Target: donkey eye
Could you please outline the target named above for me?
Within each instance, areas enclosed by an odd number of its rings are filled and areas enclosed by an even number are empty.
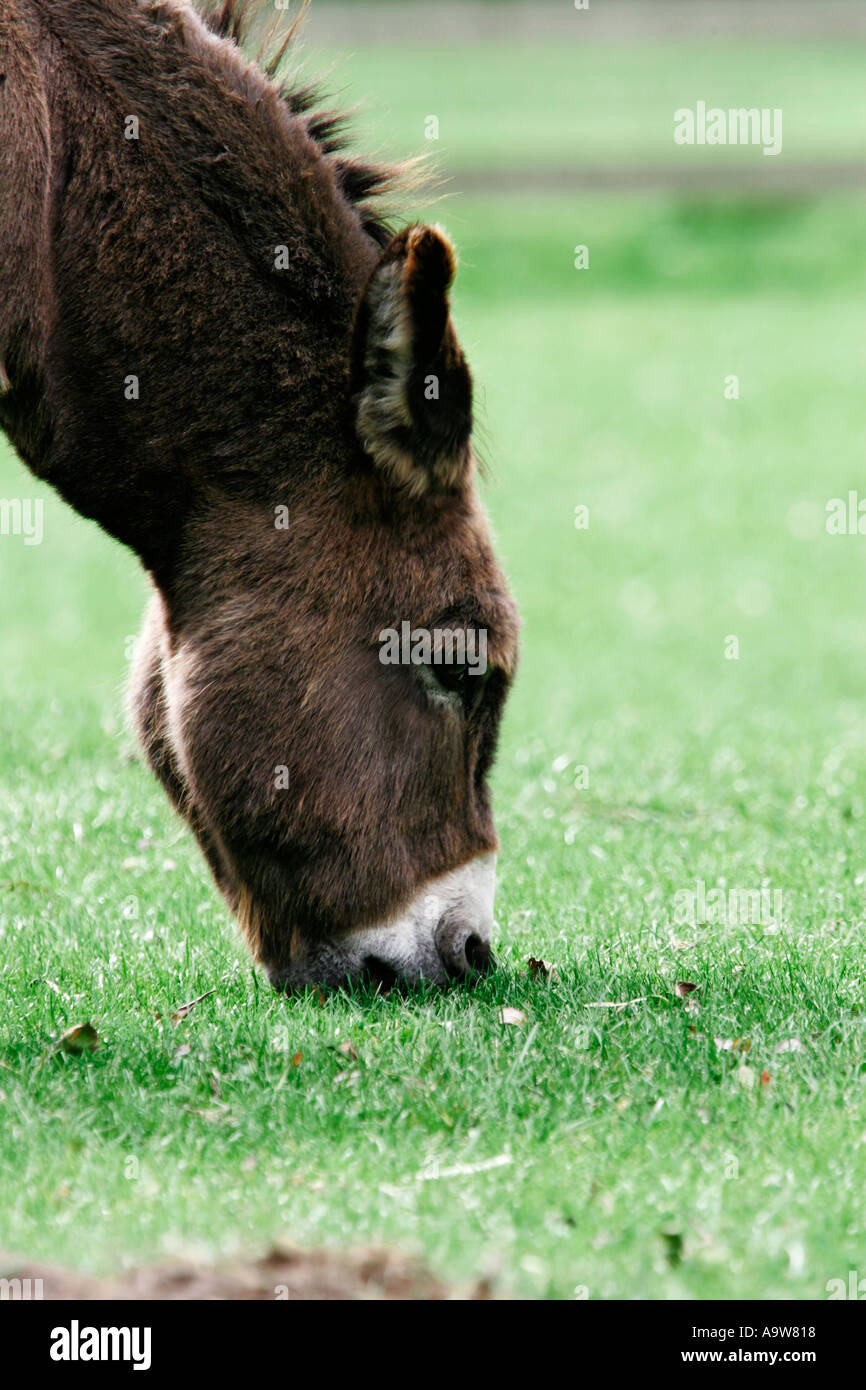
[[[463,699],[470,694],[473,685],[480,682],[480,677],[471,675],[468,665],[444,664],[434,664],[428,668],[436,683],[444,690],[450,693],[457,694]]]
[[[442,695],[459,699],[465,715],[470,715],[478,705],[490,674],[489,667],[484,673],[466,664],[450,664],[442,663],[425,666],[422,669],[432,689]]]

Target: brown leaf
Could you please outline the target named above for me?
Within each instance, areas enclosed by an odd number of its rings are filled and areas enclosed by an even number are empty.
[[[296,1067],[299,1066],[302,1060],[303,1056],[302,1052],[299,1051],[293,1055],[292,1060],[292,1065]]]
[[[197,1005],[207,998],[216,993],[216,988],[213,989],[181,1006],[172,1014],[171,1019],[172,1023],[177,1023],[187,1017]]]
[[[61,1049],[68,1054],[76,1055],[88,1052],[93,1052],[99,1044],[99,1036],[93,1025],[89,1022],[72,1026],[64,1031],[59,1038],[58,1043]]]
[[[357,1061],[357,1053],[354,1047],[350,1041],[346,1040],[339,1044],[336,1050],[343,1055],[353,1061]]]
[[[694,992],[698,987],[695,983],[684,981],[677,981],[675,984],[675,992],[678,997],[684,998]]]
[[[533,978],[554,979],[557,977],[557,972],[555,967],[542,959],[529,956],[527,964],[529,973]]]
[[[504,1006],[499,1009],[499,1017],[501,1022],[508,1025],[517,1026],[521,1026],[527,1022],[527,1015],[521,1010],[514,1007]]]
[[[763,1088],[770,1084],[772,1079],[768,1070],[762,1070],[760,1079],[761,1087]]]

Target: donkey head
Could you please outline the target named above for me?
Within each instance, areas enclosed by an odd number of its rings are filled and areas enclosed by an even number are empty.
[[[325,458],[325,473],[293,487],[285,511],[266,496],[247,509],[225,499],[197,520],[170,606],[161,597],[140,654],[133,689],[146,746],[156,770],[172,769],[180,808],[194,808],[193,823],[256,954],[276,984],[333,983],[361,974],[380,980],[460,977],[486,966],[490,952],[496,842],[486,782],[516,650],[516,619],[476,496],[471,449],[471,380],[448,313],[447,293],[453,270],[452,248],[437,230],[417,226],[393,239],[373,268],[361,293],[347,347],[347,374],[332,386],[333,404],[307,448]]]
[[[10,245],[17,278],[0,310],[1,422],[31,467],[140,555],[155,586],[131,676],[131,707],[149,762],[198,838],[220,887],[275,985],[337,984],[354,977],[447,980],[485,967],[490,955],[496,838],[486,786],[503,705],[516,660],[517,620],[478,499],[472,450],[472,382],[448,311],[454,252],[439,230],[416,225],[392,238],[361,202],[379,175],[335,157],[327,120],[304,114],[310,98],[278,87],[230,41],[237,8],[227,2],[209,30],[182,0],[90,0],[85,23],[74,0],[15,0],[23,18],[2,54],[22,174],[0,195],[0,241]],[[50,245],[29,256],[14,218],[40,218],[48,197]],[[126,112],[139,113],[141,145],[129,150],[118,132]]]

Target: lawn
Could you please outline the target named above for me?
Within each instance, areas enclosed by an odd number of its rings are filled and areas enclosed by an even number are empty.
[[[146,587],[134,560],[33,482],[7,449],[0,456],[0,496],[45,498],[43,545],[0,536],[0,1248],[97,1272],[182,1251],[213,1259],[286,1240],[303,1246],[385,1244],[413,1253],[460,1288],[486,1275],[498,1294],[558,1298],[824,1298],[827,1281],[866,1270],[866,697],[865,538],[826,533],[825,504],[862,483],[866,203],[847,195],[794,203],[684,202],[647,194],[525,200],[517,195],[438,206],[463,253],[456,313],[479,387],[487,505],[524,618],[523,656],[493,780],[502,846],[497,904],[497,971],[474,990],[281,999],[256,972],[194,846],[123,733],[122,682]],[[683,920],[677,904],[696,888],[778,893],[775,920]],[[96,1052],[67,1057],[52,1046],[65,1027],[88,1020],[99,1030]],[[177,1006],[213,990],[187,1017],[172,1023]],[[590,246],[590,269],[574,269],[575,244]],[[739,399],[724,398],[729,375],[739,377]],[[554,975],[530,970],[530,957],[555,965]]]

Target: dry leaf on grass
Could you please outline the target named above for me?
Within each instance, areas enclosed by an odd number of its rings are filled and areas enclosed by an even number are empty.
[[[78,1055],[87,1052],[93,1052],[99,1044],[99,1035],[91,1022],[71,1026],[62,1033],[58,1041],[59,1048],[67,1054]]]
[[[527,1015],[521,1010],[513,1007],[503,1006],[499,1012],[500,1021],[505,1024],[515,1026],[521,1026],[527,1022]]]
[[[684,998],[693,993],[698,987],[695,983],[684,981],[677,981],[675,984],[675,992],[678,997]]]
[[[768,1070],[764,1069],[761,1073],[760,1081],[762,1089],[767,1086],[772,1082],[771,1075]]]
[[[357,1061],[357,1053],[354,1047],[350,1041],[346,1040],[337,1045],[337,1051],[352,1061]]]
[[[552,980],[557,978],[556,967],[542,959],[529,956],[527,963],[529,973],[532,977]]]

